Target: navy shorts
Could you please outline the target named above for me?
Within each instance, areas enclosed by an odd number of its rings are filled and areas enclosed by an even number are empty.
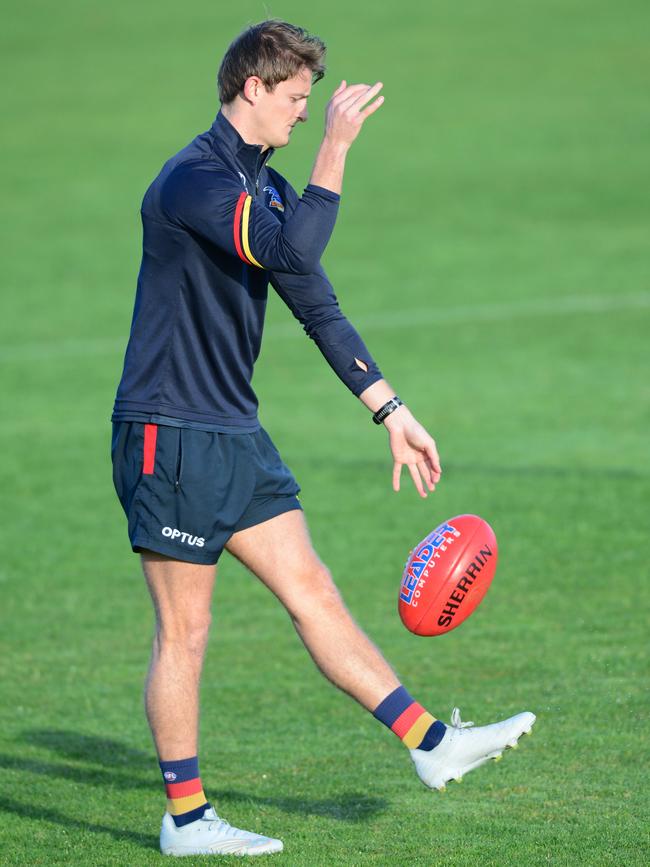
[[[133,551],[148,549],[179,560],[203,564],[215,564],[231,535],[288,511],[301,508],[297,495],[301,490],[264,429],[251,433],[231,434],[177,427],[123,421],[114,423],[112,442],[113,476],[115,488],[128,520],[128,531]]]

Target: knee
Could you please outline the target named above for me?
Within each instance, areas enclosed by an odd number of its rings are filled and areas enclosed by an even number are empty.
[[[311,617],[322,617],[325,612],[337,613],[345,608],[341,595],[332,578],[330,571],[323,564],[319,564],[316,568],[312,570],[299,581],[300,592],[294,595],[291,608],[291,613],[294,619],[302,621]]]
[[[181,653],[202,658],[207,644],[212,617],[210,611],[205,612],[194,612],[183,617],[177,615],[157,621],[155,643],[160,653],[167,651]]]

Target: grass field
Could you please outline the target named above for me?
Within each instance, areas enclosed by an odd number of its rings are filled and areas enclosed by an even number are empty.
[[[314,89],[311,121],[273,161],[299,187],[307,178],[327,97],[339,80],[384,80],[386,101],[351,153],[340,220],[325,260],[343,308],[362,333],[388,379],[438,441],[446,474],[435,495],[422,502],[408,486],[393,495],[386,438],[333,375],[277,298],[270,301],[267,333],[255,380],[263,422],[298,478],[313,539],[358,620],[392,661],[412,694],[445,720],[454,705],[479,725],[527,708],[539,714],[535,734],[521,749],[440,795],[423,789],[396,739],[318,676],[276,601],[229,557],[222,558],[203,691],[201,767],[207,795],[233,824],[284,838],[283,865],[648,864],[648,619],[650,238],[647,3],[565,0],[353,5],[334,1],[309,11],[299,2],[276,2],[269,13],[302,23],[328,41],[330,75]],[[265,6],[248,0],[227,12],[214,3],[8,2],[3,16],[2,317],[0,321],[2,545],[0,864],[148,865],[160,862],[156,839],[165,800],[140,702],[152,626],[150,606],[109,476],[109,417],[127,335],[139,258],[141,195],[163,161],[213,121],[215,68],[229,40],[245,23],[265,17]],[[419,639],[403,630],[396,613],[397,584],[408,548],[442,519],[461,512],[480,513],[494,525],[502,551],[497,578],[481,609],[462,628],[441,639]]]

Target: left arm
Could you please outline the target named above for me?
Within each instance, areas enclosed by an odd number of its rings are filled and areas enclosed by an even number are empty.
[[[341,311],[332,287],[320,264],[312,275],[302,275],[272,272],[270,278],[272,285],[302,325],[307,335],[314,340],[331,367],[348,388],[374,413],[396,394],[384,379],[360,336]],[[422,497],[426,497],[425,484],[432,492],[441,475],[440,463],[434,440],[416,420],[405,406],[400,406],[382,422],[388,431],[393,461],[393,489],[399,492],[401,468],[406,464],[416,488]]]
[[[406,406],[402,405],[385,418],[382,423],[388,432],[390,448],[393,456],[393,489],[399,492],[401,471],[403,465],[407,466],[413,482],[421,497],[427,498],[425,486],[432,492],[440,479],[442,471],[435,442],[423,426],[419,424]],[[373,414],[394,396],[395,392],[386,381],[382,379],[371,386],[358,396]]]
[[[302,325],[306,333],[315,343],[336,374],[356,397],[383,378],[381,373],[360,336],[341,311],[332,287],[320,264],[311,275],[302,275],[274,272],[270,273],[270,283]]]

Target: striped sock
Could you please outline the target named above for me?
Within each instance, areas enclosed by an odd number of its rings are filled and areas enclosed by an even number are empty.
[[[372,714],[394,732],[409,749],[419,749],[429,751],[438,745],[445,733],[447,727],[441,721],[437,720],[412,698],[404,687],[400,686],[388,695],[379,705]]]
[[[182,826],[201,818],[205,810],[210,806],[205,797],[199,774],[198,756],[186,759],[171,761],[163,761],[159,762],[166,788],[167,798],[167,811],[171,814],[176,826]]]

